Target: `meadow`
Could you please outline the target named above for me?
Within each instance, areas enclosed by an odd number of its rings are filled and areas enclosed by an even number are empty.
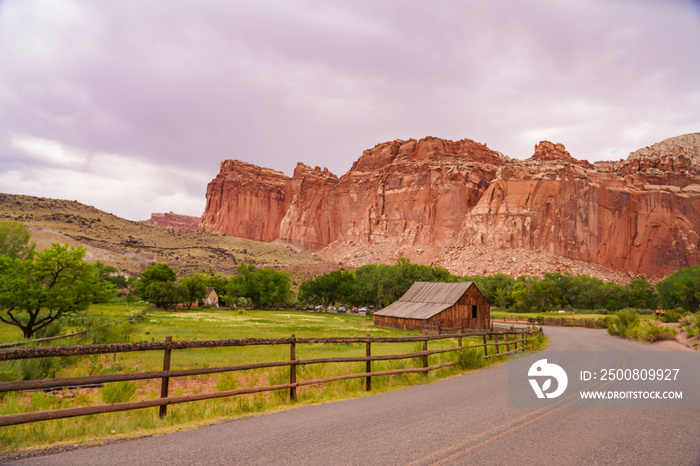
[[[114,439],[168,433],[237,418],[312,404],[375,394],[430,382],[465,372],[469,368],[462,364],[424,374],[400,374],[372,378],[372,392],[364,392],[364,379],[345,380],[297,388],[296,401],[289,401],[289,390],[283,390],[168,406],[168,416],[160,418],[156,408],[41,422],[0,428],[0,443],[4,451],[68,444],[94,444]],[[151,310],[133,321],[89,332],[81,341],[66,340],[59,344],[162,341],[169,335],[176,341],[248,338],[285,338],[294,333],[297,338],[370,336],[379,337],[417,335],[413,333],[371,326],[372,317],[282,310],[272,311],[202,309],[173,312]],[[0,394],[0,414],[6,414],[143,399],[153,399],[160,396],[160,380],[109,383],[101,388],[82,388],[45,393],[40,391]],[[156,370],[162,369],[163,355],[162,351],[62,358],[49,364],[52,378]],[[289,345],[176,350],[172,352],[172,370],[236,365],[289,360]],[[288,383],[290,368],[284,367],[170,379],[170,396],[176,396]],[[138,305],[110,304],[92,306],[82,319],[69,320],[60,333],[78,330],[80,325],[110,322],[139,314],[144,309]],[[365,344],[297,344],[297,359],[365,356]],[[296,373],[299,381],[365,372],[365,362],[300,365]],[[422,342],[372,344],[372,355],[408,353],[422,350]],[[421,357],[405,360],[372,362],[373,371],[421,367]],[[0,377],[5,380],[16,380],[28,372],[16,362],[0,362]],[[21,334],[8,326],[0,326],[0,343],[21,340]],[[460,352],[430,355],[430,365],[459,360]],[[457,347],[457,340],[430,341],[429,349]],[[470,364],[475,367],[500,362],[502,357]],[[484,353],[474,348],[467,356],[473,358]],[[33,366],[44,360],[31,360]]]

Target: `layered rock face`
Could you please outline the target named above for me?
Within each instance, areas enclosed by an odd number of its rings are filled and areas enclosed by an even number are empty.
[[[391,262],[402,256],[417,262],[446,266],[455,273],[538,273],[538,260],[543,271],[571,271],[601,275],[591,270],[601,268],[637,275],[656,277],[700,261],[700,133],[673,138],[631,154],[626,161],[590,163],[573,158],[562,145],[545,141],[537,145],[533,157],[524,161],[511,159],[471,140],[449,141],[434,138],[384,143],[364,152],[349,172],[340,178],[323,169],[298,165],[291,179],[281,173],[236,161],[224,161],[218,176],[208,185],[206,209],[199,228],[265,241],[284,241],[352,266],[370,262]]]
[[[269,242],[278,238],[281,223],[291,202],[288,186],[290,180],[281,172],[234,160],[224,160],[220,166],[220,171],[216,178],[208,184],[206,196],[207,200],[206,207],[200,223],[200,229],[218,232],[234,236]]]

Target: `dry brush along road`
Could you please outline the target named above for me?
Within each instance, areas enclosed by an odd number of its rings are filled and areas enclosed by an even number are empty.
[[[298,408],[282,412],[237,420],[194,430],[21,460],[12,464],[54,464],[77,465],[121,464],[176,465],[209,464],[273,465],[398,464],[424,465],[439,464],[586,464],[642,464],[677,465],[700,464],[700,408],[580,408],[573,395],[552,408],[509,408],[508,389],[509,362],[430,384],[352,400]],[[660,351],[647,345],[611,337],[603,330],[568,328],[546,328],[551,344],[546,350],[517,360],[528,365],[561,351]]]

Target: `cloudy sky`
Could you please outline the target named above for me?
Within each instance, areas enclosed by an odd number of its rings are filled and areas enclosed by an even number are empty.
[[[204,210],[206,185],[217,173],[222,159],[239,159],[291,174],[297,162],[328,168],[341,176],[365,150],[387,140],[433,136],[456,140],[468,137],[512,157],[528,158],[539,140],[562,142],[575,157],[592,161],[623,159],[632,151],[676,135],[700,131],[700,0],[359,0],[337,1],[273,0],[0,0],[0,192],[76,200],[132,220],[147,219],[151,212],[173,212],[199,216]]]

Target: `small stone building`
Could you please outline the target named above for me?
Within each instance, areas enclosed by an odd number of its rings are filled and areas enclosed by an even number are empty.
[[[219,300],[218,295],[213,287],[207,287],[206,290],[205,296],[203,300],[203,305],[208,306],[219,307]]]
[[[485,297],[473,282],[442,283],[424,282],[416,282],[399,300],[374,314],[374,325],[384,327],[415,331],[420,331],[426,328],[459,329],[490,329],[490,305]]]

